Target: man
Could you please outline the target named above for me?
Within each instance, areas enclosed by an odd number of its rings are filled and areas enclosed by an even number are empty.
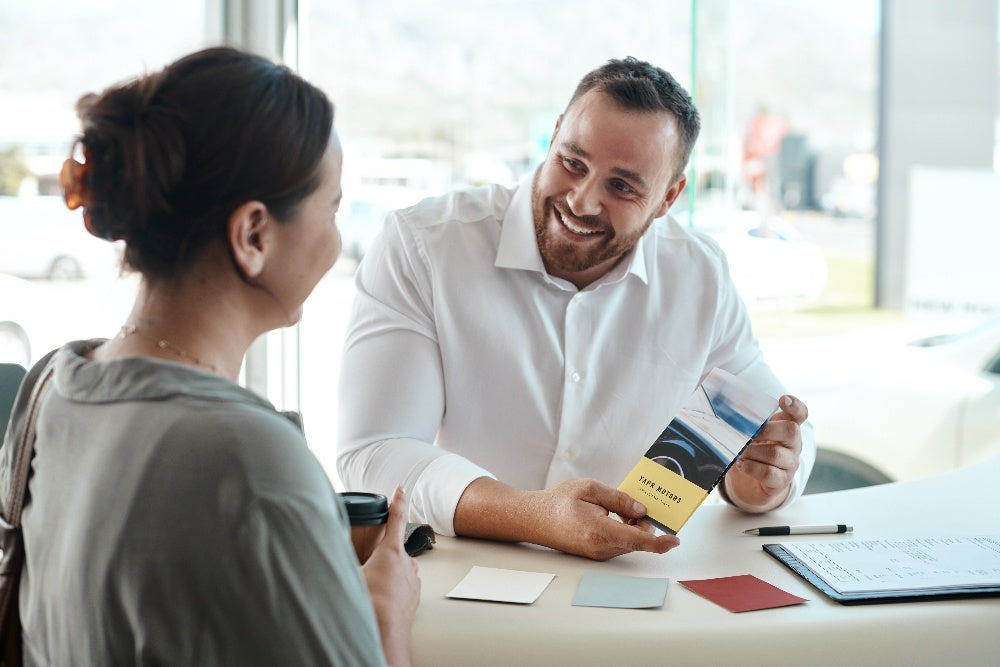
[[[646,509],[615,488],[711,369],[719,366],[780,397],[785,391],[763,360],[720,248],[707,238],[684,229],[665,215],[686,184],[684,170],[699,129],[699,117],[688,95],[667,72],[629,57],[611,62],[584,77],[556,125],[547,157],[530,180],[513,189],[497,186],[454,192],[389,215],[384,230],[357,271],[358,294],[347,335],[342,369],[338,471],[348,488],[388,492],[402,480],[411,500],[411,520],[430,523],[438,533],[532,542],[599,560],[635,550],[663,553],[680,543],[674,535],[657,535],[642,519]],[[802,436],[806,407],[792,396],[782,396],[778,413],[725,477],[719,493],[738,508],[757,513],[785,505],[800,494],[815,456],[814,442]]]

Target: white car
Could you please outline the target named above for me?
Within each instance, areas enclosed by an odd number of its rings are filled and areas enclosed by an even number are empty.
[[[828,276],[828,265],[822,249],[816,244],[804,239],[799,231],[787,221],[777,216],[765,216],[750,210],[705,208],[695,210],[692,218],[688,210],[672,210],[671,215],[683,226],[707,233],[718,242],[726,254],[733,280],[746,303],[752,306],[763,302],[779,300],[803,303],[817,299],[826,287]]]
[[[415,204],[425,197],[435,194],[430,190],[404,186],[386,185],[384,186],[359,186],[346,193],[337,216],[337,226],[340,231],[344,256],[359,262],[362,259],[373,241],[381,231],[387,214],[392,211],[409,207]]]
[[[373,200],[363,199],[352,199],[342,203],[337,218],[337,225],[341,235],[343,256],[358,262],[363,258],[374,239],[380,231],[389,209]]]
[[[118,271],[120,246],[94,237],[85,230],[81,210],[69,211],[61,197],[47,196],[4,197],[0,201],[0,272],[26,278],[38,278],[54,280],[66,280],[113,275]]]
[[[923,477],[1000,455],[1000,316],[969,328],[956,329],[956,325],[924,322],[890,325],[824,339],[788,341],[764,348],[769,362],[790,392],[806,401],[820,451],[809,489],[819,491]]]
[[[25,280],[0,273],[0,363],[16,363],[26,368],[30,367],[37,353],[35,338],[41,327],[37,320],[40,306],[39,294],[36,286]]]

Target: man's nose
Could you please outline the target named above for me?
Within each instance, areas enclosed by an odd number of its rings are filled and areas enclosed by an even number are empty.
[[[601,210],[601,192],[595,178],[581,178],[574,186],[567,195],[566,200],[572,214],[579,217],[600,215]]]

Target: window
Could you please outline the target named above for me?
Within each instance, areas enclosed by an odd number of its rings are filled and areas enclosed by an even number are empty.
[[[763,333],[788,330],[789,309],[805,306],[870,310],[873,292],[874,162],[880,5],[876,0],[852,0],[849,5],[782,0],[667,2],[652,0],[613,6],[599,0],[556,0],[542,3],[525,0],[367,0],[311,4],[302,21],[304,33],[303,72],[330,94],[337,107],[337,126],[345,147],[345,204],[338,218],[348,253],[308,302],[302,326],[302,401],[309,439],[331,471],[337,418],[335,377],[353,286],[353,267],[378,230],[387,209],[401,207],[450,188],[492,182],[512,184],[529,175],[545,155],[553,126],[581,76],[608,59],[632,55],[665,67],[695,96],[703,117],[703,131],[692,160],[691,197],[678,202],[671,212],[696,227],[707,227],[726,248]],[[781,127],[763,154],[771,196],[770,212],[783,214],[782,221],[754,214],[763,203],[747,188],[743,146],[756,113],[766,108]],[[826,234],[835,241],[821,248],[814,238]],[[779,270],[790,265],[797,271],[791,278]]]
[[[616,5],[600,0],[339,0],[303,3],[304,13],[285,36],[303,74],[332,96],[345,152],[345,201],[339,216],[346,254],[306,304],[302,326],[268,338],[268,354],[247,376],[249,386],[268,385],[268,397],[283,409],[302,409],[308,439],[332,477],[337,414],[338,377],[341,344],[353,295],[352,273],[388,211],[450,188],[487,182],[515,183],[529,174],[543,157],[556,119],[581,75],[609,58],[632,55],[664,66],[693,94],[702,114],[703,130],[691,162],[688,191],[670,212],[683,222],[712,234],[726,249],[767,355],[789,369],[789,384],[815,380],[815,368],[792,362],[809,339],[886,323],[909,324],[913,303],[875,309],[876,275],[905,276],[907,251],[878,255],[887,242],[904,248],[914,222],[897,211],[911,195],[897,171],[887,177],[878,147],[916,143],[898,131],[909,108],[885,115],[894,102],[881,79],[915,71],[911,60],[950,41],[975,47],[975,63],[996,57],[984,76],[996,84],[991,108],[960,105],[992,119],[992,137],[972,136],[974,147],[989,146],[992,166],[941,191],[963,210],[996,210],[966,201],[963,191],[995,193],[1000,161],[1000,4],[952,11],[947,22],[935,21],[933,3],[883,3],[879,0],[688,0],[640,0]],[[274,16],[269,0],[153,0],[137,4],[123,0],[37,0],[0,4],[0,357],[25,362],[70,339],[115,335],[130,309],[137,280],[114,275],[114,247],[86,236],[78,215],[59,206],[55,176],[78,126],[72,107],[79,96],[222,39],[225,7],[239,14],[237,43]],[[954,269],[945,274],[985,294],[973,252],[995,247],[992,225],[970,222],[964,235],[947,238],[931,227],[932,246],[909,257],[947,255]],[[900,36],[905,19],[941,38],[894,52],[902,69],[886,68],[887,36]],[[950,73],[934,77],[944,85],[984,69],[961,66],[962,49],[949,50]],[[951,145],[962,123],[948,123],[937,143]],[[975,312],[937,312],[930,315],[989,315],[985,300]],[[828,409],[819,402],[815,411],[818,431]],[[950,162],[928,152],[930,166]],[[953,328],[919,329],[931,336]]]
[[[0,306],[0,354],[25,363],[70,339],[114,336],[130,311],[136,283],[134,278],[118,279],[116,247],[91,237],[83,228],[82,215],[64,208],[56,178],[79,126],[73,106],[83,93],[99,91],[111,83],[155,68],[207,42],[205,0],[158,0],[140,3],[113,0],[79,3],[68,0],[40,0],[32,3],[0,3],[0,182],[0,273],[6,274]]]

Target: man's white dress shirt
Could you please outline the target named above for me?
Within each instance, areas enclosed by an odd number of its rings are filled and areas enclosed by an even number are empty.
[[[568,478],[588,477],[616,487],[714,366],[743,377],[777,398],[786,391],[763,360],[745,308],[730,278],[723,253],[715,242],[666,218],[655,221],[633,252],[604,277],[582,289],[546,273],[535,241],[529,177],[516,189],[494,186],[452,192],[389,215],[383,230],[357,270],[357,295],[347,332],[341,373],[337,469],[347,489],[390,493],[401,483],[410,495],[411,520],[429,523],[439,534],[453,535],[453,513],[466,486],[478,477],[489,476],[521,489],[541,489]],[[800,495],[815,457],[815,445],[806,427],[800,467],[786,504]]]

